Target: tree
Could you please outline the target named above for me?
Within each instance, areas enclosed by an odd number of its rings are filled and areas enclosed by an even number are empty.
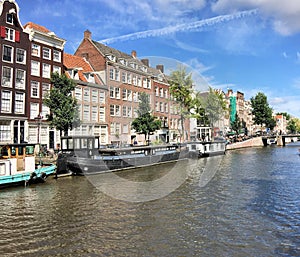
[[[295,119],[291,119],[291,121],[290,119],[287,125],[287,129],[289,130],[289,132],[293,134],[297,132],[297,126],[296,121]]]
[[[159,129],[160,129],[161,125],[161,121],[159,120],[151,114],[151,109],[149,101],[149,96],[145,93],[144,92],[139,95],[139,106],[137,111],[138,117],[132,121],[131,127],[138,133],[140,134],[144,134],[146,142],[146,139],[149,144],[149,140],[150,134]],[[147,139],[148,136],[148,141]]]
[[[272,126],[275,124],[271,121],[273,120],[272,113],[272,108],[269,106],[266,95],[262,94],[264,93],[259,92],[256,96],[251,98],[250,100],[252,105],[252,113],[254,116],[254,123],[263,127],[263,125],[268,126]]]
[[[237,113],[236,112],[235,119],[235,120],[231,122],[231,128],[234,132],[235,130],[236,135],[239,135],[239,131],[243,128],[243,125]]]
[[[55,127],[56,129],[60,131],[60,137],[63,131],[65,136],[68,134],[68,130],[76,127],[80,125],[79,112],[76,98],[73,97],[72,94],[76,86],[72,79],[67,78],[65,74],[60,75],[57,73],[52,73],[51,76],[51,81],[52,87],[49,93],[44,97],[43,103],[50,109],[50,113],[47,117],[51,127]]]
[[[180,136],[184,142],[185,138],[185,131],[184,127],[185,123],[185,118],[189,116],[191,108],[192,100],[193,87],[192,74],[187,74],[186,69],[182,66],[180,66],[178,70],[173,71],[170,75],[170,81],[169,79],[170,88],[170,92],[176,102],[178,103],[179,107],[180,116],[181,124],[181,134]]]
[[[213,139],[214,124],[221,119],[224,115],[227,109],[226,106],[226,102],[221,92],[217,91],[210,87],[209,92],[207,96],[204,100],[203,105],[205,110],[205,114],[206,114],[210,123],[210,125],[212,129],[212,133],[211,138]]]

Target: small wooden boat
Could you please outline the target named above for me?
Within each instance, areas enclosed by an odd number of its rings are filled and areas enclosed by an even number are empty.
[[[0,187],[4,187],[12,185],[21,184],[26,185],[39,182],[44,182],[47,176],[54,173],[56,167],[54,164],[48,165],[41,165],[40,162],[37,166],[36,162],[35,153],[34,155],[35,144],[27,144],[23,143],[21,144],[8,144],[0,145]]]
[[[171,145],[145,146],[137,146],[122,148],[101,148],[100,146],[98,137],[81,136],[71,136],[69,137],[62,137],[61,142],[61,152],[58,156],[57,163],[57,173],[60,174],[70,172],[75,175],[86,175],[102,173],[153,165],[162,163],[173,162],[187,157],[188,153],[187,148],[180,145]]]

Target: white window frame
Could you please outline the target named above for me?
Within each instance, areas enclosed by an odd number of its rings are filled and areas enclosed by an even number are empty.
[[[53,61],[58,62],[60,63],[61,61],[61,52],[57,50],[53,50]]]
[[[25,89],[26,81],[26,71],[21,69],[16,69],[16,75],[15,88],[18,89]],[[23,74],[23,76],[20,76],[20,74]]]
[[[19,48],[17,48],[16,51],[16,63],[25,64],[26,64],[26,50]],[[22,61],[19,60],[23,59],[22,60]],[[19,58],[20,57],[22,58]]]
[[[12,63],[14,58],[13,59],[14,53],[13,55],[14,51],[14,48],[12,46],[4,45],[3,44],[2,53],[2,61],[10,63]],[[5,49],[7,49],[5,48],[10,49],[10,55],[5,55],[8,56],[9,58],[9,60],[4,58],[5,57],[4,53],[5,54]]]
[[[5,39],[9,41],[14,42],[15,40],[15,30],[10,28],[7,28],[6,26],[5,31]]]
[[[53,73],[57,72],[60,76],[61,74],[61,67],[57,66],[54,65],[53,68]]]
[[[39,103],[35,103],[31,102],[30,105],[30,119],[34,119],[34,118],[38,117],[39,113],[40,113],[39,110]]]
[[[50,84],[46,83],[42,83],[42,97],[43,99],[48,92],[49,94],[50,88]]]
[[[46,47],[43,47],[43,59],[51,60],[51,49]]]
[[[42,77],[45,78],[50,78],[51,72],[51,65],[46,63],[42,63]]]
[[[40,57],[41,46],[37,44],[33,43],[32,42],[31,48],[31,52],[32,56],[35,56]]]
[[[14,112],[17,114],[24,114],[25,112],[25,93],[21,92],[16,92],[15,95],[15,108]]]
[[[2,69],[2,79],[1,84],[3,87],[7,87],[11,88],[12,87],[13,73],[13,68],[11,67],[3,66]],[[5,76],[8,75],[9,72],[9,76]],[[8,72],[5,72],[6,71]]]
[[[32,98],[39,98],[39,90],[40,92],[39,87],[39,82],[35,81],[31,81],[31,87],[30,94]]]
[[[12,111],[12,91],[4,90],[1,93],[1,112],[4,113],[11,113]]]
[[[38,76],[39,78],[40,74],[40,62],[36,61],[33,61],[32,59],[31,64],[31,75],[34,76]]]

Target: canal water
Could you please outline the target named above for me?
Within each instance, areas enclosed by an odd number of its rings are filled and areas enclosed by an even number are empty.
[[[283,148],[277,147],[253,148],[228,151],[225,156],[214,157],[206,159],[183,161],[174,165],[155,166],[149,169],[131,170],[119,173],[117,177],[122,181],[131,181],[126,183],[100,175],[93,177],[68,177],[55,180],[49,177],[45,184],[5,189],[0,190],[0,256],[219,256],[300,256],[300,159],[298,152],[300,144],[294,143]],[[134,198],[134,192],[142,196]]]

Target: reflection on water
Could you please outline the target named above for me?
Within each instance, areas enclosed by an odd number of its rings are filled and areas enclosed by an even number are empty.
[[[95,186],[89,177],[69,177],[56,180],[48,178],[47,183],[26,188],[22,187],[0,190],[0,256],[300,256],[300,159],[296,152],[299,146],[291,145],[284,148],[271,147],[246,149],[231,151],[221,158],[183,162],[174,166],[165,166],[148,169],[129,171],[119,174],[120,178],[135,182],[158,181],[169,174],[168,170],[173,170],[174,177],[181,173],[184,181],[170,193],[163,197],[155,200],[144,202],[121,201],[111,197]],[[153,188],[139,189],[136,193],[142,194]],[[213,160],[218,165],[217,169],[210,168]],[[101,176],[96,176],[101,182]],[[121,187],[117,193],[122,193]]]

